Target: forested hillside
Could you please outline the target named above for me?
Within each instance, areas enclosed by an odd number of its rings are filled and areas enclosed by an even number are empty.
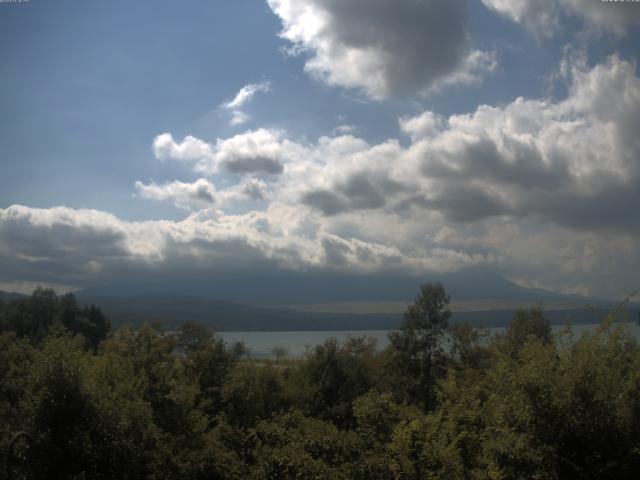
[[[518,310],[504,334],[489,339],[466,324],[450,325],[449,298],[440,284],[423,285],[414,303],[408,306],[401,328],[390,334],[390,346],[382,352],[367,338],[354,338],[341,345],[332,339],[308,352],[304,358],[257,361],[247,357],[241,345],[227,345],[209,329],[188,321],[174,334],[160,333],[149,325],[112,331],[108,320],[97,307],[77,307],[72,296],[59,297],[49,290],[37,290],[32,297],[0,305],[0,464],[0,479],[15,478],[80,479],[452,479],[558,479],[635,478],[640,470],[640,346],[617,320],[618,309],[609,313],[594,333],[575,338],[569,330],[554,336],[542,309]],[[9,450],[12,434],[25,432]]]

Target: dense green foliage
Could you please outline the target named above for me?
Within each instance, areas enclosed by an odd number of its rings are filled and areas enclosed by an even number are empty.
[[[12,332],[18,337],[26,337],[33,343],[43,340],[48,334],[52,328],[62,327],[72,334],[80,334],[95,350],[100,342],[105,339],[111,328],[109,319],[102,313],[100,309],[92,305],[80,308],[74,295],[70,293],[62,296],[57,296],[53,290],[38,287],[30,297],[14,300],[6,304],[0,303],[0,332]]]
[[[78,308],[72,296],[57,297],[53,292],[39,289],[30,298],[0,305],[0,463],[5,465],[10,434],[23,430],[33,438],[21,478],[74,479],[444,479],[616,479],[635,478],[640,468],[640,347],[611,314],[593,333],[573,339],[570,329],[554,337],[541,309],[519,311],[504,334],[490,339],[468,325],[449,326],[448,297],[441,285],[423,285],[414,304],[408,308],[402,328],[390,335],[390,346],[380,353],[367,338],[356,338],[339,345],[334,339],[312,349],[302,359],[250,360],[240,345],[228,346],[205,327],[186,321],[178,333],[161,333],[148,326],[109,333],[108,320],[95,308]],[[0,467],[0,479],[8,478],[6,470]]]

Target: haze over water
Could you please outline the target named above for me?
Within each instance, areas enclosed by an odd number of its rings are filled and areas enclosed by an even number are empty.
[[[376,340],[377,349],[383,350],[389,343],[387,330],[365,330],[361,331],[294,331],[272,332],[217,332],[228,343],[242,341],[249,350],[249,357],[258,359],[275,357],[273,350],[278,347],[284,348],[290,357],[301,357],[310,349],[322,344],[330,338],[334,338],[341,343],[350,338],[364,336]],[[570,327],[574,338],[578,338],[584,333],[592,332],[599,326],[595,324],[581,324]],[[640,342],[640,325],[629,323],[625,324],[636,340]],[[484,329],[490,336],[502,333],[506,330],[503,326]],[[565,332],[565,326],[556,325],[552,327],[555,335]]]

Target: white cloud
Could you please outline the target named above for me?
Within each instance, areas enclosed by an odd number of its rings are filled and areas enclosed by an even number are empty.
[[[633,285],[640,267],[640,217],[636,214],[640,199],[640,144],[634,127],[640,123],[640,83],[634,65],[615,56],[590,69],[581,61],[567,60],[568,95],[563,101],[518,98],[502,106],[479,106],[475,111],[445,118],[431,111],[398,120],[411,141],[407,147],[394,138],[376,145],[349,134],[309,141],[289,138],[285,132],[261,129],[208,143],[190,136],[178,144],[169,133],[158,136],[153,145],[158,157],[192,162],[193,169],[213,176],[191,183],[137,184],[138,194],[198,210],[182,221],[127,222],[103,212],[62,208],[40,209],[13,206],[0,211],[0,281],[44,281],[74,286],[95,278],[112,278],[143,269],[172,274],[194,268],[206,269],[209,275],[226,268],[252,272],[294,271],[423,272],[455,270],[465,266],[492,264],[515,279],[528,276],[545,285],[617,296]],[[222,212],[231,203],[237,215]]]
[[[191,136],[186,136],[181,143],[176,143],[172,135],[168,133],[164,133],[155,137],[153,143],[153,149],[155,157],[161,160],[165,160],[170,159],[184,161],[196,161],[212,157],[212,149],[210,145],[201,140]]]
[[[393,95],[411,95],[424,93],[445,83],[456,81],[466,82],[478,76],[477,67],[487,65],[479,60],[482,55],[471,51],[469,38],[467,5],[465,0],[450,0],[446,2],[435,0],[414,1],[410,0],[268,0],[269,6],[281,20],[284,27],[280,35],[293,45],[293,53],[309,53],[305,68],[309,74],[330,85],[362,90],[369,98],[380,99]],[[476,70],[474,75],[467,71],[471,68]]]
[[[75,285],[82,285],[87,278],[95,278],[103,273],[108,265],[119,264],[126,259],[138,263],[158,258],[159,251],[153,235],[131,235],[139,232],[139,225],[128,225],[109,213],[93,210],[75,210],[63,207],[37,209],[14,205],[0,211],[0,273],[0,280],[16,282],[26,281]]]
[[[639,148],[634,128],[640,121],[640,84],[634,65],[614,56],[605,63],[589,69],[581,62],[565,67],[570,83],[568,97],[562,101],[517,99],[503,107],[480,106],[475,112],[445,119],[432,112],[400,119],[400,128],[413,139],[409,148],[402,148],[395,139],[373,146],[351,135],[320,139],[316,144],[305,144],[287,139],[285,133],[264,129],[249,131],[201,149],[212,154],[196,167],[214,173],[220,169],[239,174],[277,174],[283,176],[278,182],[276,195],[311,206],[327,215],[336,215],[351,211],[381,209],[400,213],[408,209],[436,210],[454,221],[469,221],[504,215],[519,217],[536,216],[548,221],[572,227],[635,229],[639,227],[637,217],[629,212],[629,206],[637,202],[639,194],[632,183],[640,177]],[[180,153],[185,149],[178,145],[167,150]],[[191,138],[191,142],[201,146],[203,142]]]
[[[638,231],[640,224],[630,209],[640,201],[640,195],[634,186],[640,179],[640,148],[633,128],[640,120],[640,83],[633,65],[614,56],[605,63],[591,69],[573,68],[568,98],[560,102],[518,99],[504,107],[481,106],[472,114],[451,116],[446,122],[427,112],[417,117],[401,119],[401,126],[415,141],[404,154],[404,163],[418,170],[422,179],[414,196],[399,205],[438,210],[452,220],[465,221],[503,215],[541,218],[545,221],[578,228],[604,228]]]
[[[240,184],[243,193],[249,198],[256,200],[266,200],[268,196],[268,189],[267,184],[263,181],[259,179],[255,178],[250,178]]]
[[[240,203],[248,201],[261,202],[268,200],[270,197],[269,187],[266,182],[259,178],[245,178],[239,183],[222,191],[218,195],[220,205],[226,205],[236,203]]]
[[[541,37],[551,37],[559,28],[561,11],[557,0],[481,0],[487,7],[509,18],[515,22],[523,24],[529,30],[533,33]]]
[[[233,99],[222,104],[222,108],[229,110],[236,110],[241,108],[252,99],[255,94],[259,92],[269,92],[271,88],[269,82],[256,83],[258,84],[253,83],[246,85],[241,88]]]
[[[339,135],[354,134],[357,129],[358,128],[354,125],[343,124],[334,128],[332,132],[335,137],[335,135]]]
[[[293,146],[291,142],[283,138],[283,133],[279,131],[266,129],[259,129],[243,133],[227,139],[217,139],[216,144],[210,144],[202,140],[188,136],[180,143],[176,143],[170,133],[158,135],[154,141],[154,151],[157,158],[164,160],[169,159],[192,162],[196,171],[202,173],[213,174],[223,169],[236,174],[267,174],[276,175],[282,173]]]
[[[214,185],[205,179],[201,178],[192,183],[187,183],[176,181],[160,185],[152,183],[146,185],[139,181],[135,182],[135,187],[140,197],[155,200],[172,202],[176,207],[189,210],[196,209],[208,208],[215,204],[217,195]]]
[[[241,88],[233,99],[221,104],[220,108],[229,112],[231,116],[230,123],[233,126],[241,125],[247,122],[252,118],[241,109],[253,98],[256,93],[263,92],[271,92],[271,87],[269,82],[262,82],[248,84]]]
[[[233,173],[243,174],[250,173],[278,174],[282,173],[287,156],[287,148],[280,132],[264,129],[259,129],[237,135],[231,138],[217,141],[215,149],[215,160],[217,165]]]
[[[251,119],[250,115],[238,110],[231,112],[231,114],[230,125],[235,126],[241,125],[247,122]]]
[[[202,278],[209,282],[228,272],[246,272],[272,279],[284,271],[309,272],[330,270],[343,273],[389,271],[419,273],[452,271],[467,266],[493,264],[514,278],[528,278],[555,289],[570,285],[587,294],[619,295],[636,286],[640,255],[637,249],[638,236],[631,234],[598,234],[557,227],[541,229],[534,224],[493,218],[479,225],[448,226],[432,216],[422,215],[423,222],[375,212],[364,217],[348,213],[341,219],[355,229],[350,235],[344,232],[337,217],[317,219],[298,207],[275,203],[264,212],[251,212],[241,215],[226,215],[221,212],[202,210],[181,221],[126,222],[104,212],[63,208],[35,209],[15,205],[0,211],[0,282],[81,285],[159,277],[178,282],[187,273],[191,279]],[[359,235],[358,228],[367,230]]]
[[[601,0],[482,0],[487,7],[521,24],[532,33],[539,37],[551,37],[561,32],[563,23],[564,17],[577,17],[583,21],[587,30],[597,34],[605,32],[617,35],[624,35],[631,26],[640,25],[640,9],[632,2],[608,2]]]
[[[399,120],[401,130],[411,137],[412,144],[405,148],[395,139],[374,146],[352,135],[320,138],[315,144],[287,139],[286,132],[261,129],[218,140],[207,148],[213,153],[195,165],[196,170],[214,174],[223,171],[245,176],[262,176],[275,186],[272,198],[277,201],[306,205],[330,217],[350,212],[380,210],[390,214],[407,215],[409,211],[434,211],[453,221],[466,222],[501,216],[520,218],[532,217],[573,228],[594,228],[633,231],[640,229],[640,220],[629,208],[640,201],[640,193],[633,187],[640,178],[640,148],[634,126],[640,123],[640,83],[633,64],[614,56],[605,63],[590,69],[580,61],[565,68],[569,82],[569,96],[560,102],[519,98],[502,107],[479,106],[475,112],[444,118],[431,111]]]
[[[0,251],[1,281],[59,281],[64,279],[68,284],[82,284],[88,281],[123,279],[131,272],[143,273],[162,272],[170,277],[187,268],[205,269],[209,277],[224,271],[265,271],[322,269],[333,266],[351,272],[377,270],[386,268],[443,267],[448,270],[454,264],[442,262],[443,249],[439,249],[436,262],[409,256],[394,247],[337,235],[316,228],[314,233],[304,227],[305,213],[283,205],[276,205],[264,212],[251,212],[241,215],[226,215],[221,212],[202,210],[181,221],[166,221],[126,222],[103,212],[63,208],[37,209],[14,205],[0,211]]]
[[[404,117],[399,120],[399,124],[402,131],[408,135],[414,140],[434,136],[442,131],[445,121],[442,117],[431,111],[426,111],[419,115],[412,117]]]

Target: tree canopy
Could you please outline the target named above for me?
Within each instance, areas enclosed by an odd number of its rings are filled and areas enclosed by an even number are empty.
[[[503,335],[489,336],[469,325],[449,324],[448,295],[440,284],[423,285],[398,331],[390,333],[390,345],[381,352],[369,338],[354,338],[339,344],[334,338],[309,350],[305,357],[255,360],[208,329],[189,321],[177,332],[160,332],[148,325],[104,333],[109,323],[96,307],[79,307],[72,295],[59,296],[39,288],[32,297],[0,305],[0,465],[6,465],[10,438],[16,431],[27,431],[32,444],[13,478],[82,479],[320,479],[401,480],[431,478],[464,479],[635,479],[640,468],[640,347],[626,326],[610,315],[590,333],[575,338],[569,330],[553,334],[541,308],[518,311]],[[0,467],[0,480],[8,478],[8,471]]]

